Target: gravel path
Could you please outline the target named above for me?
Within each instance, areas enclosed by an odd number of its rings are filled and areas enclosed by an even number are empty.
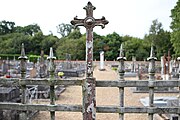
[[[119,103],[119,92],[118,88],[113,88],[107,87],[109,88],[96,88],[96,98],[97,106],[102,105],[118,105]],[[82,103],[82,91],[81,87],[77,86],[68,86],[65,91],[61,94],[59,98],[56,102],[56,104],[76,104],[81,105]],[[142,105],[139,100],[144,97],[148,97],[148,93],[133,93],[133,92],[132,88],[125,88],[125,106],[142,106]],[[118,78],[118,73],[112,70],[107,66],[105,71],[99,71],[97,66],[94,71],[94,77],[98,80],[117,80]],[[75,112],[56,112],[56,119],[59,120],[82,120],[82,116],[81,113]],[[97,113],[97,120],[118,120],[118,114],[110,113]],[[125,114],[125,120],[148,120],[148,118],[147,114]],[[48,120],[50,119],[50,115],[49,112],[47,112],[41,111],[34,120]],[[177,94],[168,94],[166,93],[162,94],[156,93],[155,96],[177,96]],[[45,104],[45,103],[49,104],[49,100],[39,100],[39,103]],[[125,80],[131,80],[135,78],[133,78],[125,78]]]

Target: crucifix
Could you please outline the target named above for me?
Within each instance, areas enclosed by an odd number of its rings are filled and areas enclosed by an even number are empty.
[[[75,26],[75,27],[80,26],[84,26],[86,29],[86,78],[83,82],[82,88],[83,94],[83,102],[82,106],[83,120],[95,120],[96,118],[96,107],[95,90],[95,86],[96,88],[95,82],[96,84],[95,78],[93,78],[93,28],[96,26],[101,26],[103,29],[107,23],[108,25],[108,21],[103,17],[100,19],[95,19],[93,16],[93,10],[95,10],[95,7],[90,3],[92,2],[88,2],[87,6],[83,8],[86,10],[86,17],[83,19],[78,19],[77,16],[71,22],[71,24]]]
[[[93,59],[93,28],[96,26],[101,26],[103,29],[107,23],[108,25],[108,21],[104,18],[106,17],[102,17],[101,19],[95,19],[93,16],[93,10],[97,9],[90,3],[92,2],[88,2],[87,6],[82,9],[85,9],[86,11],[86,18],[82,19],[78,19],[77,16],[71,21],[71,24],[75,26],[75,27],[80,26],[84,26],[86,29],[86,69],[87,67],[86,72],[86,77],[93,77],[93,65],[92,67],[93,63],[92,65]]]

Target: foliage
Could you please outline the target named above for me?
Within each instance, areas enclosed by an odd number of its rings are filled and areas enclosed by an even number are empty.
[[[32,37],[31,42],[31,50],[29,51],[31,55],[32,54],[36,54],[36,55],[41,53],[41,43],[45,37],[42,32],[39,32],[37,33]]]
[[[120,46],[123,41],[122,42],[122,37],[118,34],[115,32],[111,33],[113,34],[108,34],[105,38],[104,42],[108,49],[106,50],[105,55],[107,60],[113,60],[117,58],[119,54],[118,49],[119,51]]]
[[[101,36],[95,33],[95,32],[93,33],[94,43],[93,52],[94,58],[95,60],[99,60],[100,58],[100,51],[104,51],[102,50],[107,51],[105,49],[105,45],[106,45],[104,41],[105,39],[104,38],[106,37],[102,36]]]
[[[45,54],[49,54],[49,51],[50,47],[53,47],[54,50],[57,46],[56,47],[56,42],[60,41],[58,40],[60,39],[55,36],[51,35],[46,35],[48,36],[44,36],[44,37],[40,44],[41,47],[40,47],[44,52]]]
[[[28,58],[28,60],[35,63],[35,61],[36,63],[39,57],[40,59],[40,56],[38,55],[29,55]]]
[[[26,46],[30,44],[31,37],[25,35],[21,33],[10,33],[12,34],[1,35],[0,38],[0,42],[1,40],[0,45],[0,49],[1,47],[0,52],[2,54],[19,54],[21,49],[21,44],[24,43],[27,50],[29,49],[29,46]]]
[[[15,27],[15,32],[20,33],[24,33],[26,35],[34,36],[36,33],[41,32],[40,26],[39,26],[36,24],[31,24],[33,25],[28,25],[24,27],[19,26]]]
[[[61,34],[62,37],[66,37],[67,36],[71,33],[74,28],[73,26],[69,24],[62,23],[58,25],[57,28],[58,29],[57,32]]]
[[[15,25],[15,23],[10,21],[6,21],[4,20],[0,22],[0,35],[4,35],[9,33],[13,33]]]
[[[55,52],[55,56],[59,59],[64,60],[66,59],[66,54],[71,54],[71,60],[85,60],[86,54],[86,34],[81,34],[80,30],[79,28],[75,29],[72,25],[62,23],[58,26],[59,32],[62,36],[61,38],[52,35],[44,35],[40,28],[37,24],[29,25],[23,27],[21,26],[15,26],[15,22],[5,21],[0,21],[0,54],[20,54],[21,48],[21,44],[24,43],[25,47],[25,51],[27,55],[31,54],[36,56],[30,56],[30,59],[35,62],[43,49],[45,54],[49,54],[49,48],[52,47]],[[124,44],[125,53],[127,60],[132,60],[132,57],[136,57],[136,60],[143,60],[149,57],[150,49],[151,44],[153,43],[155,47],[156,52],[156,56],[159,58],[170,49],[172,54],[175,50],[176,55],[180,55],[179,47],[180,43],[178,37],[180,38],[179,27],[178,20],[172,22],[171,26],[173,33],[168,32],[163,30],[162,25],[158,20],[154,20],[150,27],[149,34],[145,35],[144,39],[142,39],[126,35],[127,36],[120,36],[118,33],[114,32],[105,36],[101,36],[94,32],[93,37],[94,44],[93,45],[93,59],[99,60],[99,56],[100,51],[105,51],[105,60],[115,60],[119,55],[119,49],[121,44]],[[176,10],[172,10],[173,19],[178,18]],[[169,41],[171,36],[171,42]],[[172,46],[173,43],[173,48]]]
[[[47,54],[49,53],[49,49],[50,47],[54,47],[55,49],[56,42],[60,39],[55,36],[51,35],[44,36],[40,28],[37,24],[32,25],[28,25],[24,27],[18,26],[16,27],[12,25],[16,25],[15,24],[14,22],[2,21],[1,24],[0,31],[4,31],[6,32],[1,32],[2,35],[0,35],[0,48],[1,46],[0,53],[3,54],[20,54],[21,50],[21,45],[23,42],[25,46],[25,50],[26,54],[34,54],[39,55],[41,50],[44,50],[44,53]],[[8,27],[8,31],[7,29],[6,31],[7,27],[2,27],[2,25],[5,26],[10,26],[12,27]]]
[[[80,39],[73,40],[75,39],[68,39],[66,36],[64,39],[63,37],[60,41],[59,45],[56,50],[57,56],[60,60],[61,59],[65,60],[66,58],[66,54],[71,54],[71,59],[74,60],[78,59],[79,60],[85,60],[85,37],[81,37]]]
[[[4,59],[4,60],[8,58],[9,60],[13,60],[16,59],[17,60],[20,55],[21,54],[0,54],[0,59]]]
[[[162,26],[162,24],[160,21],[159,23],[157,19],[155,20],[154,21],[153,19],[152,24],[149,30],[149,34],[147,35],[145,35],[144,40],[148,42],[147,43],[150,45],[151,43],[155,48],[156,56],[159,60],[161,57],[162,55],[163,57],[163,54],[168,52],[169,49],[173,55],[173,50],[172,45],[170,39],[170,32],[166,31],[165,32]]]
[[[67,37],[70,39],[78,39],[82,37],[82,35],[79,28],[72,30],[72,33],[71,31]]]
[[[177,1],[179,2],[177,2],[175,7],[171,10],[171,17],[172,19],[171,26],[170,26],[173,32],[171,34],[171,41],[173,45],[175,53],[175,56],[178,57],[180,56],[180,46],[179,48],[180,44],[180,0]]]
[[[147,42],[142,40],[142,39],[131,37],[130,39],[125,41],[124,44],[125,53],[127,60],[132,60],[133,56],[134,58],[135,56],[136,60],[143,60],[147,58],[149,54],[149,51],[151,50],[147,49],[151,47],[146,43]]]
[[[119,70],[118,69],[117,67],[112,67],[111,69],[115,71]]]

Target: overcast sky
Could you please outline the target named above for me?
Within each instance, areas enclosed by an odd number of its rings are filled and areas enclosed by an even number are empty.
[[[151,25],[153,20],[158,19],[158,21],[162,23],[164,29],[170,31],[169,25],[170,27],[171,18],[169,17],[171,14],[171,9],[173,9],[176,4],[177,0],[4,0],[0,0],[1,7],[0,8],[0,21],[5,20],[16,22],[16,26],[24,26],[36,23],[40,26],[44,34],[50,34],[50,31],[52,31],[54,35],[57,35],[57,30],[56,26],[61,23],[70,24],[70,22],[76,15],[80,18],[85,18],[85,10],[83,9],[87,4],[88,1],[89,1],[97,8],[94,12],[94,17],[98,19],[104,15],[109,22],[103,30],[99,26],[94,28],[94,32],[101,35],[106,35],[111,33],[116,32],[120,35],[128,35],[143,38],[145,34],[147,34]],[[80,27],[82,33],[85,33],[85,27]]]

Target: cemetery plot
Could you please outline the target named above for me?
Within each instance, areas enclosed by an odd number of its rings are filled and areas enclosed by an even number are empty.
[[[70,54],[66,54],[66,60],[64,61],[57,61],[56,64],[56,73],[60,73],[59,72],[63,73],[63,76],[66,77],[83,77],[85,73],[85,62],[71,61],[71,56]]]
[[[31,119],[29,115],[33,115],[34,116],[36,112],[41,111],[49,111],[51,120],[55,120],[55,111],[60,111],[81,112],[84,120],[96,120],[96,112],[105,113],[114,113],[118,114],[117,119],[123,120],[126,116],[126,114],[139,113],[147,114],[149,120],[153,120],[156,114],[175,114],[179,113],[179,103],[180,97],[178,100],[169,98],[158,98],[154,97],[156,87],[177,87],[180,91],[179,80],[170,80],[169,74],[169,70],[167,80],[155,80],[156,66],[155,62],[156,60],[154,49],[152,45],[151,48],[150,57],[146,58],[149,62],[148,67],[148,76],[149,80],[134,80],[128,81],[124,79],[125,75],[125,59],[126,61],[125,53],[123,48],[123,44],[121,44],[120,51],[119,55],[117,59],[119,62],[118,68],[118,72],[119,76],[116,80],[109,79],[108,81],[105,77],[106,80],[97,80],[93,76],[94,69],[93,62],[93,28],[96,26],[101,26],[103,29],[108,22],[103,16],[101,19],[95,19],[93,16],[93,11],[96,8],[89,1],[87,5],[83,8],[86,10],[86,17],[83,19],[78,19],[76,16],[70,23],[76,27],[79,26],[84,26],[87,32],[86,39],[86,57],[85,78],[81,79],[65,79],[61,76],[62,77],[57,76],[55,65],[55,61],[56,57],[54,57],[52,47],[50,48],[50,52],[47,58],[47,69],[43,64],[43,59],[41,60],[38,77],[36,80],[37,75],[35,70],[31,73],[27,73],[32,69],[28,69],[26,62],[27,56],[25,55],[24,44],[22,44],[21,55],[19,58],[20,62],[20,79],[8,79],[11,77],[10,75],[3,79],[2,77],[0,80],[1,84],[11,84],[19,86],[21,90],[20,96],[21,96],[20,103],[0,102],[0,107],[1,111],[5,109],[13,111],[15,109],[20,111],[19,118],[20,120]],[[58,85],[80,86],[82,90],[82,105],[60,104],[56,104],[56,89]],[[118,92],[118,105],[112,106],[96,106],[96,87],[115,87]],[[148,107],[137,106],[129,107],[125,101],[125,99],[132,101],[134,101],[133,97],[133,93],[128,92],[128,97],[125,92],[130,90],[129,87],[148,87],[148,92],[149,97],[148,102]],[[42,85],[42,90],[49,91],[49,93],[43,93],[45,97],[50,97],[50,104],[31,104],[33,98],[37,98],[38,85]],[[13,90],[6,89],[8,90],[1,90],[5,92],[5,99],[10,99],[17,95]],[[136,72],[135,61],[134,59],[131,68],[131,75]],[[66,64],[66,69],[73,69],[72,65],[68,60]],[[168,106],[163,107],[170,99],[169,105],[176,105],[172,107]],[[46,76],[46,69],[47,71],[47,75],[49,78],[42,78]],[[136,98],[140,97],[136,92]],[[140,72],[138,72],[138,78],[140,76]],[[177,116],[173,116],[173,118],[177,119]],[[163,104],[161,100],[166,101]],[[178,114],[178,118],[180,118],[180,114]],[[108,91],[104,91],[105,93],[110,92]],[[161,105],[157,108],[156,105]],[[106,98],[111,95],[110,93]],[[43,86],[48,86],[47,88]],[[10,70],[10,66],[8,69]],[[169,57],[168,60],[169,63]]]
[[[155,97],[153,102],[156,107],[164,107],[162,106],[166,107],[164,106],[172,107],[176,107],[180,104],[180,100],[179,102],[178,97]],[[157,114],[155,117],[156,119],[160,118],[158,119],[162,118],[172,120],[176,120],[176,119],[178,120],[178,115],[176,114],[159,114],[159,117]],[[145,97],[147,98],[141,98],[140,101],[144,106],[149,106],[149,97]]]

